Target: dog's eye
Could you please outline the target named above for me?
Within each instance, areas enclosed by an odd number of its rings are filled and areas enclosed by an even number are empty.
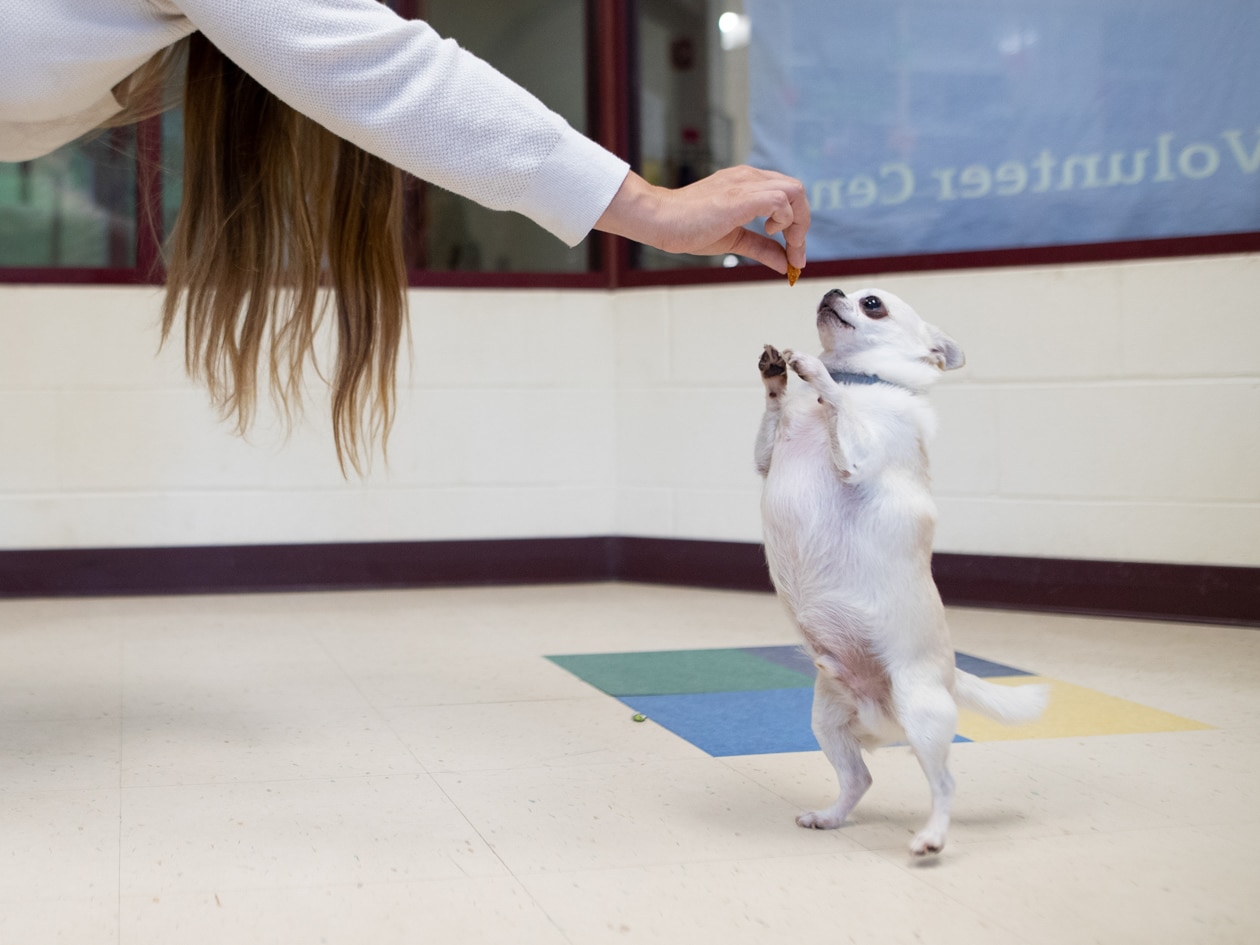
[[[864,312],[869,318],[876,319],[880,319],[888,316],[888,312],[880,298],[876,296],[870,295],[863,298],[860,303]]]

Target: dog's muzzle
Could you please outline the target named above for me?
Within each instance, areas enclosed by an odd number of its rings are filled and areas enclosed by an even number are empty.
[[[852,330],[855,326],[845,319],[841,313],[842,308],[841,301],[847,297],[839,288],[831,290],[825,294],[818,308],[818,315],[820,319],[829,316],[834,318]]]

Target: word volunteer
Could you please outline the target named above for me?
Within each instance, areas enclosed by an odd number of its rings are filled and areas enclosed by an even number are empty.
[[[928,176],[931,191],[936,200],[975,199],[993,196],[1010,197],[1021,194],[1138,184],[1145,181],[1148,169],[1153,171],[1150,182],[1168,182],[1181,178],[1200,180],[1216,174],[1225,160],[1231,156],[1243,173],[1251,174],[1260,169],[1260,127],[1253,148],[1244,143],[1242,130],[1228,130],[1221,133],[1225,148],[1209,142],[1194,142],[1181,147],[1174,146],[1175,133],[1159,134],[1153,149],[1111,153],[1105,161],[1102,154],[1071,155],[1060,161],[1046,148],[1032,161],[1007,160],[993,167],[981,163],[932,170]],[[919,182],[911,166],[903,162],[883,164],[876,175],[866,174],[814,181],[811,188],[811,205],[816,211],[901,204],[918,195]]]

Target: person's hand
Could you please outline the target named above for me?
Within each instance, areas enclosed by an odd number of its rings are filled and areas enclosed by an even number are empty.
[[[702,255],[735,254],[751,258],[782,274],[790,264],[800,270],[806,265],[805,238],[811,221],[804,186],[796,179],[774,172],[742,166],[721,170],[693,184],[674,190],[653,186],[632,171],[594,227],[668,252]],[[746,227],[760,216],[766,218],[765,236]],[[782,232],[787,249],[771,238]]]

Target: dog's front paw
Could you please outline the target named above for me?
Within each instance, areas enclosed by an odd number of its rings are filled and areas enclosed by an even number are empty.
[[[765,379],[786,374],[786,363],[783,356],[777,349],[770,345],[765,345],[758,365],[761,376]]]
[[[809,829],[826,830],[835,829],[841,826],[844,819],[837,817],[835,813],[827,810],[819,810],[802,813],[795,818],[798,826]]]
[[[807,382],[812,384],[823,378],[830,378],[829,372],[818,358],[808,354],[786,351],[784,355],[787,363],[796,374]]]
[[[785,391],[787,383],[787,367],[783,356],[777,349],[770,345],[766,345],[760,358],[758,366],[768,397],[777,398]]]

